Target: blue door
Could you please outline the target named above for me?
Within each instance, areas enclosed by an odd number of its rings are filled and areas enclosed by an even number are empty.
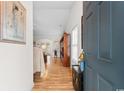
[[[124,90],[124,3],[123,1],[119,2],[108,1],[98,2],[90,2],[92,1],[87,2],[85,1],[83,5],[83,15],[84,13],[83,22],[83,48],[86,54],[86,58],[85,59],[86,65],[84,77],[84,89],[88,91],[93,91],[97,90],[100,91],[119,90]]]

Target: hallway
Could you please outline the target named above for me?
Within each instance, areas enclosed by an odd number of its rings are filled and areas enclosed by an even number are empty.
[[[17,1],[1,0],[0,3],[0,91],[29,91],[44,91],[64,91],[62,92],[71,91],[84,91],[124,91],[124,1],[105,1],[73,0],[52,0],[34,0],[26,1],[21,0]],[[53,57],[57,57],[56,59]],[[48,63],[48,65],[45,64]]]
[[[72,91],[74,90],[72,84],[72,80],[71,71],[69,67],[63,67],[61,62],[60,59],[55,59],[57,60],[53,60],[53,62],[50,62],[52,63],[48,65],[48,67],[47,76],[45,78],[41,79],[36,78],[38,79],[36,81],[35,79],[34,88],[33,86],[33,91]]]

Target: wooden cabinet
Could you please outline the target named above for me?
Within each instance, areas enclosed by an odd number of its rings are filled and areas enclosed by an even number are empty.
[[[70,43],[69,45],[70,41],[69,42],[70,35],[68,33],[64,32],[63,36],[60,41],[60,57],[63,64],[63,66],[68,67],[70,66],[70,50],[69,52],[70,48]]]
[[[80,68],[79,65],[72,65],[72,80],[73,86],[76,91],[82,91],[83,89],[83,72],[82,72],[78,69]]]

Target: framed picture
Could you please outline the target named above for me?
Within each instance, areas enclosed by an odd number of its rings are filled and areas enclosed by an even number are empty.
[[[26,10],[22,4],[18,1],[1,1],[0,4],[0,35],[1,41],[13,43],[21,43],[25,44],[26,42]]]

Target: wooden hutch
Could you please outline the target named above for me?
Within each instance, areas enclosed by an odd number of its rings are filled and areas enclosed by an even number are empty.
[[[70,35],[67,33],[65,31],[60,41],[60,57],[63,64],[63,66],[68,67],[70,66]]]

